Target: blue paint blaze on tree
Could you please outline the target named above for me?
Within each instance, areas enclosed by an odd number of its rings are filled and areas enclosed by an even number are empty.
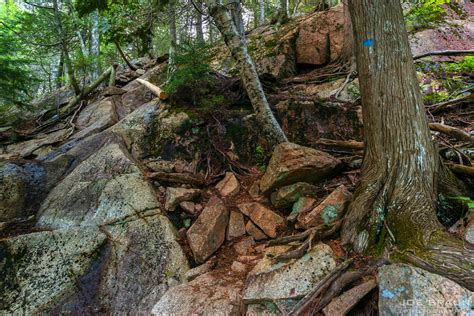
[[[374,40],[371,38],[363,40],[362,44],[364,45],[362,46],[373,46],[374,44]]]

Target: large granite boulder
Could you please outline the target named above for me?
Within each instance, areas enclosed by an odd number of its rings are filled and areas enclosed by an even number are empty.
[[[462,287],[456,283],[442,276],[428,272],[424,270],[404,264],[393,264],[381,267],[378,274],[379,290],[379,311],[380,315],[469,315],[473,313],[474,309],[474,293]]]
[[[321,151],[311,148],[302,146],[292,143],[282,143],[275,147],[274,151],[266,171],[260,181],[260,188],[263,193],[269,193],[280,187],[298,182],[306,182],[313,183],[322,181],[335,172],[337,168],[341,163],[339,159]]]
[[[158,209],[158,203],[152,188],[124,147],[119,143],[111,143],[105,145],[99,150],[75,168],[68,176],[52,189],[42,204],[39,211],[37,226],[56,229],[76,226],[99,225],[151,209]]]

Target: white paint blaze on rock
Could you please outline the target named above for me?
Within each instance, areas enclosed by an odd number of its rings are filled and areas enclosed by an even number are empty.
[[[235,176],[232,172],[226,172],[225,175],[224,179],[223,179],[218,183],[217,183],[216,187],[223,198],[224,197],[229,197],[234,195],[238,193],[240,189],[240,184]]]
[[[309,252],[299,259],[284,263],[280,262],[276,263],[267,254],[277,255],[289,251],[290,246],[278,246],[268,248],[266,252],[267,256],[260,261],[249,274],[243,293],[243,297],[244,301],[250,303],[262,300],[272,300],[300,298],[307,294],[316,284],[320,280],[328,273],[335,269],[336,265],[331,248],[327,245],[321,243],[313,247]]]
[[[263,193],[269,193],[280,187],[298,182],[303,182],[314,183],[322,181],[334,173],[336,169],[341,163],[339,159],[321,151],[311,148],[302,146],[292,143],[283,143],[276,146],[266,171],[260,181],[260,188]]]
[[[195,259],[198,263],[202,263],[218,249],[224,241],[225,237],[226,229],[229,219],[229,213],[222,200],[214,196],[209,199],[207,206],[187,232],[187,238]]]
[[[471,315],[474,310],[474,293],[462,287],[453,281],[439,275],[428,272],[422,269],[403,264],[394,264],[381,267],[378,274],[379,290],[379,309],[380,315]]]

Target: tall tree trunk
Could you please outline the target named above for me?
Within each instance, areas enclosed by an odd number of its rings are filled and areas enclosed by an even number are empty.
[[[232,5],[232,18],[233,20],[237,30],[240,36],[245,40],[245,29],[242,16],[242,7],[241,0],[233,0]]]
[[[287,20],[288,16],[288,0],[280,0],[279,16],[278,18],[279,22],[283,23]]]
[[[76,34],[78,38],[81,50],[81,52],[84,57],[88,56],[88,50],[87,50],[84,38],[79,27],[79,20],[76,12],[73,5],[72,0],[68,0],[67,3],[70,12],[74,23],[74,27],[76,28]]]
[[[355,49],[363,109],[365,151],[361,177],[343,227],[342,235],[344,243],[351,243],[356,251],[378,253],[389,244],[394,244],[397,249],[392,259],[412,262],[424,268],[444,275],[469,288],[474,290],[474,247],[463,243],[446,232],[436,217],[436,202],[439,172],[442,167],[435,145],[432,141],[425,114],[399,0],[374,1],[370,0],[351,0],[349,4],[355,40]]]
[[[173,0],[169,2],[168,7],[169,5],[168,14],[169,31],[170,35],[170,43],[168,63],[168,80],[173,72],[174,72],[175,68],[175,58],[177,47],[177,41],[176,20],[175,5],[173,1]]]
[[[96,9],[91,15],[92,24],[91,33],[91,43],[90,50],[91,54],[90,55],[94,58],[93,63],[93,69],[91,73],[93,82],[102,72],[100,62],[100,36],[101,38],[99,23],[100,25],[100,19],[98,10]]]
[[[265,24],[265,0],[259,0],[259,24],[260,26]]]
[[[202,6],[200,1],[196,2],[196,5],[198,9],[196,9],[196,26],[195,24],[196,32],[196,38],[199,43],[204,43],[203,27],[202,18]]]
[[[270,144],[274,146],[280,143],[288,141],[279,124],[275,118],[271,110],[265,95],[254,64],[247,50],[245,42],[237,30],[231,18],[229,13],[226,9],[220,2],[216,2],[212,0],[206,0],[207,5],[211,15],[223,37],[226,44],[230,50],[233,56],[237,61],[240,67],[240,71],[243,83],[251,102],[258,121]]]
[[[57,89],[59,89],[62,85],[64,70],[64,58],[62,52],[60,55],[59,62],[56,74],[55,83]]]
[[[66,35],[64,31],[62,23],[58,4],[58,0],[53,0],[53,8],[56,25],[58,33],[61,43],[61,51],[63,55],[64,59],[64,63],[66,67],[68,76],[72,87],[73,87],[75,94],[78,95],[82,92],[79,86],[74,73],[74,69],[72,63],[70,59],[67,40]]]

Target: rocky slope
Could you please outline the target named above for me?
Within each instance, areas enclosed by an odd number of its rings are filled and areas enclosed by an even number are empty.
[[[357,88],[357,79],[343,85],[349,71],[337,63],[349,39],[343,27],[344,17],[340,7],[323,13],[314,13],[275,30],[272,26],[254,30],[249,42],[262,74],[269,73],[278,79],[279,90],[269,90],[269,98],[277,116],[292,143],[281,144],[273,152],[264,172],[251,166],[262,157],[254,157],[257,144],[265,149],[265,141],[260,138],[249,111],[225,106],[208,115],[195,109],[178,109],[156,98],[134,79],[139,77],[160,86],[165,80],[165,64],[150,60],[143,63],[138,73],[123,70],[117,74],[117,86],[103,89],[68,117],[59,119],[44,114],[40,126],[22,133],[22,141],[3,145],[0,166],[0,314],[78,313],[83,314],[141,313],[162,315],[287,314],[321,282],[334,274],[349,260],[361,271],[369,258],[351,258],[334,238],[350,199],[360,163],[360,146],[337,148],[321,145],[321,139],[360,140],[362,132],[359,98],[350,91]],[[473,313],[473,293],[448,279],[404,264],[392,264],[366,274],[350,283],[350,290],[340,295],[342,287],[322,311],[325,315],[378,312],[385,315],[398,314]],[[283,242],[278,238],[316,229],[321,235],[314,243]],[[474,216],[460,232],[468,242],[473,242]],[[56,101],[59,108],[71,96],[63,90],[44,102]],[[425,47],[425,35],[417,34],[413,47]],[[299,256],[294,253],[303,246],[305,250]]]

